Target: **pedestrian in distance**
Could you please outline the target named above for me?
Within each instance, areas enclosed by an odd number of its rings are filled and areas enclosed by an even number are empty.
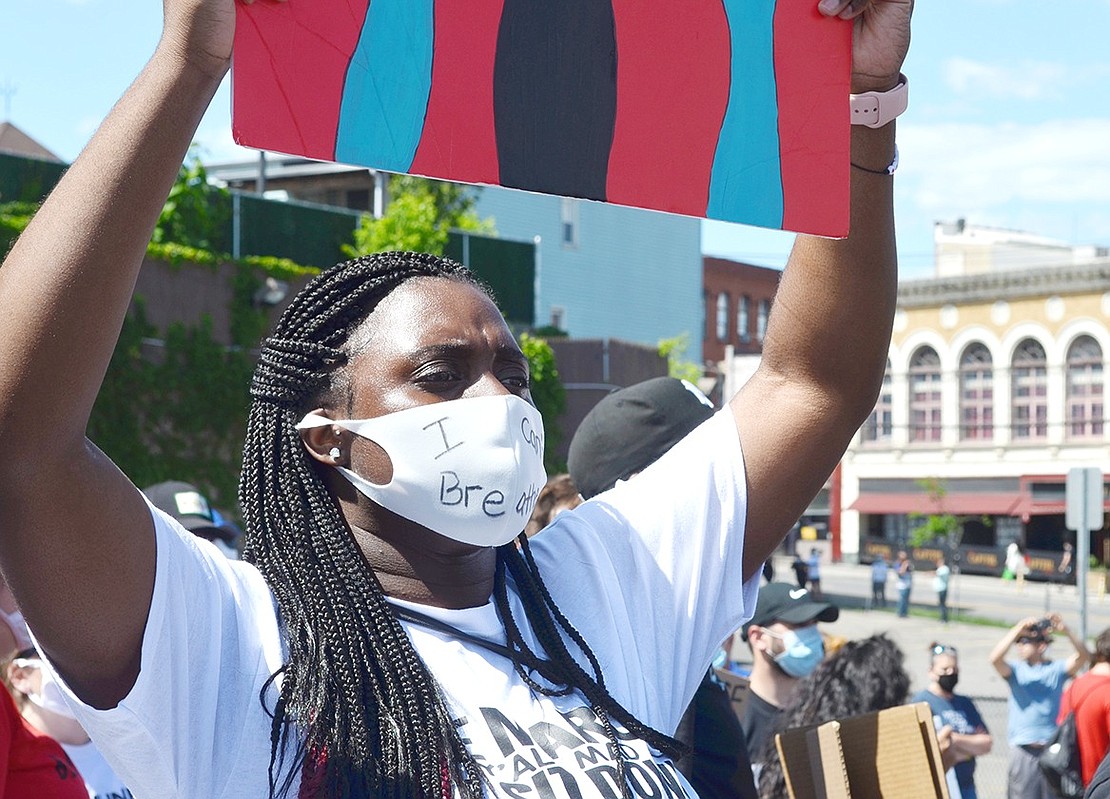
[[[816,547],[812,547],[806,563],[808,586],[814,598],[819,600],[822,596],[821,585],[821,550]]]
[[[1085,645],[1056,613],[1041,618],[1033,617],[1024,619],[1012,627],[991,652],[990,662],[1007,683],[1009,690],[1007,731],[1010,748],[1007,799],[1052,799],[1053,793],[1038,767],[1038,757],[1056,730],[1064,683],[1075,675],[1091,658]],[[1073,651],[1062,661],[1045,657],[1054,631],[1064,634],[1072,645]],[[1017,646],[1017,659],[1007,659],[1007,655],[1013,646]]]
[[[1058,589],[1062,591],[1064,586],[1071,583],[1074,566],[1073,556],[1074,554],[1074,546],[1069,542],[1064,542],[1062,556],[1056,570]]]
[[[885,593],[890,569],[884,553],[880,551],[872,562],[870,570],[871,574],[871,607],[886,608],[886,600]]]
[[[947,601],[950,575],[950,569],[943,555],[936,559],[936,568],[933,579],[933,588],[937,595],[939,618],[941,622],[946,623],[949,621]]]
[[[801,554],[796,551],[791,566],[798,588],[806,590],[809,579],[809,569],[806,561],[802,559]]]
[[[961,799],[977,799],[974,777],[975,758],[988,754],[992,747],[993,739],[972,699],[954,692],[959,680],[959,664],[955,647],[935,642],[929,645],[930,663],[927,687],[914,695],[910,702],[927,702],[941,727],[950,727],[948,758],[955,761],[949,778],[957,783]]]
[[[912,586],[913,564],[905,550],[899,550],[895,565],[896,585],[898,596],[897,616],[904,618],[908,616]]]
[[[1005,560],[1005,566],[1006,570],[1013,578],[1018,591],[1021,592],[1024,590],[1024,581],[1029,569],[1026,555],[1016,541],[1013,541],[1008,544]]]
[[[156,223],[205,110],[230,67],[236,0],[164,0],[163,34],[149,61],[9,251],[0,270],[0,498],[0,566],[51,670],[64,685],[75,715],[127,786],[140,797],[487,799],[565,791],[591,799],[694,791],[675,767],[677,726],[723,639],[754,612],[760,568],[816,495],[873,407],[882,383],[897,295],[893,202],[894,124],[851,126],[851,234],[842,240],[799,236],[780,282],[758,369],[728,404],[641,473],[556,518],[531,544],[522,533],[543,483],[543,421],[531,402],[529,364],[495,303],[464,266],[426,253],[378,253],[323,270],[294,297],[260,348],[253,378],[239,493],[246,539],[241,560],[229,560],[155,507],[84,434]],[[832,37],[853,24],[851,84],[854,93],[887,92],[901,85],[913,3],[906,0],[810,0]],[[699,531],[695,541],[676,540],[678,528]],[[287,0],[310,15],[312,2]]]

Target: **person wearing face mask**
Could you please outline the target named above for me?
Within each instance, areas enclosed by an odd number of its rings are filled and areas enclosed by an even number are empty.
[[[112,769],[76,719],[64,698],[60,688],[49,671],[45,669],[36,649],[32,647],[18,653],[8,664],[5,675],[7,684],[23,718],[34,728],[57,741],[82,780],[87,792],[88,799],[130,799],[132,794]],[[54,794],[40,794],[46,798]],[[18,794],[29,796],[38,794]]]
[[[904,704],[911,681],[904,667],[904,655],[897,645],[882,633],[867,638],[847,641],[835,652],[826,657],[809,676],[800,681],[782,716],[781,730],[818,725],[833,720],[873,712]],[[763,762],[758,781],[759,796],[768,799],[780,799],[788,794],[783,768],[773,738],[767,742],[761,758]]]
[[[839,616],[839,609],[829,602],[815,601],[807,589],[794,587],[786,583],[769,583],[761,589],[753,617],[742,629],[741,635],[750,645],[753,657],[748,697],[745,703],[742,724],[754,770],[757,776],[767,744],[782,727],[784,709],[792,700],[801,680],[813,672],[824,657],[824,642],[816,623],[835,621]]]
[[[934,642],[929,648],[930,656],[929,685],[914,695],[910,701],[928,703],[939,726],[950,728],[950,750],[955,761],[950,779],[956,779],[962,799],[976,799],[977,795],[974,782],[975,758],[987,754],[992,746],[993,739],[971,698],[953,692],[959,680],[959,667],[956,648]]]
[[[163,0],[163,35],[145,67],[16,241],[0,268],[0,566],[76,716],[134,793],[159,799],[222,797],[479,799],[563,795],[597,798],[695,794],[673,762],[684,750],[672,736],[724,638],[748,619],[756,603],[760,569],[821,488],[874,405],[886,363],[897,295],[892,172],[896,161],[894,117],[904,108],[909,86],[900,72],[908,48],[912,0],[803,0],[813,36],[837,37],[850,70],[857,115],[843,172],[850,185],[850,235],[840,240],[800,235],[782,275],[757,370],[729,402],[640,473],[563,514],[531,543],[522,533],[543,484],[543,426],[531,400],[529,363],[494,300],[465,266],[427,253],[379,252],[319,272],[293,297],[256,353],[238,496],[245,529],[244,559],[230,561],[149,501],[86,435],[88,421],[127,314],[149,239],[201,118],[227,72],[237,34],[251,30],[251,13],[278,13],[303,34],[317,4],[305,1]],[[618,299],[634,306],[653,291],[647,275]],[[411,69],[373,83],[392,97]],[[745,23],[771,24],[773,15],[743,13]],[[791,639],[785,669],[806,649]],[[390,3],[419,15],[425,4]]]
[[[85,735],[71,720],[57,714],[43,695],[38,675],[27,673],[38,670],[27,656],[34,653],[30,649],[0,663],[0,675],[6,686],[0,690],[0,799],[22,799],[29,796],[38,799],[89,799],[90,795],[81,774],[58,740],[47,731],[46,727],[56,727],[54,734],[75,741]]]

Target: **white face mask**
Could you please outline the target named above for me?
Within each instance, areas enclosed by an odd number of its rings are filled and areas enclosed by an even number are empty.
[[[512,541],[524,528],[547,477],[543,465],[544,436],[542,418],[534,406],[513,394],[438,402],[363,420],[333,420],[310,413],[296,426],[300,429],[336,425],[377,443],[389,456],[394,471],[388,484],[376,485],[346,468],[337,468],[360,492],[386,509],[449,538],[476,546],[499,546]]]

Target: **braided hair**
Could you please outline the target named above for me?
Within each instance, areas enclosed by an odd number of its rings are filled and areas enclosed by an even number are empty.
[[[467,282],[488,293],[463,266],[446,259],[416,253],[383,253],[343,263],[314,278],[294,299],[263,346],[251,387],[252,397],[239,493],[246,529],[244,558],[256,564],[275,594],[288,645],[288,659],[263,690],[280,685],[271,716],[270,796],[286,796],[301,773],[301,796],[443,798],[455,790],[468,799],[482,797],[482,774],[451,719],[442,693],[388,605],[380,585],[306,451],[295,425],[310,408],[337,403],[350,392],[347,372],[352,334],[383,297],[409,278],[426,276]],[[611,718],[665,754],[678,755],[682,744],[638,721],[608,694],[596,657],[550,597],[523,536],[498,549],[494,596],[519,675],[536,691],[552,696],[581,691],[607,732],[624,797],[630,797],[622,755]],[[531,652],[508,607],[511,580],[543,652]],[[593,673],[589,675],[569,652],[567,640],[583,654]],[[284,763],[290,734],[295,736],[292,762]]]

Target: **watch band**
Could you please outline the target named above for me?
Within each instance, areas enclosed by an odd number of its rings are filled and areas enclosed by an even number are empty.
[[[886,92],[868,92],[850,95],[851,124],[877,128],[887,124],[906,110],[908,103],[908,79],[900,73],[898,85]]]

